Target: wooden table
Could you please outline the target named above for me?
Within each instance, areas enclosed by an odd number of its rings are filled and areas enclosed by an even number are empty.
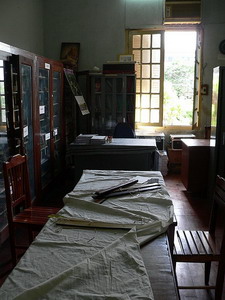
[[[155,153],[157,149],[155,139],[141,139],[119,138],[113,138],[111,143],[107,143],[100,145],[84,145],[76,143],[71,143],[67,150],[67,160],[70,165],[74,166],[75,170],[75,176],[79,179],[84,169],[103,170],[140,170],[145,171],[154,170],[158,170],[158,166],[155,157]]]
[[[188,192],[198,192],[202,193],[206,192],[206,187],[207,189],[209,175],[210,157],[210,153],[211,149],[215,147],[215,140],[205,139],[182,139],[182,155],[181,174],[181,178],[184,185]]]
[[[67,195],[64,207],[61,212],[69,211],[70,217],[75,211],[82,220],[83,213],[87,218],[91,217],[90,212],[98,215],[105,207],[107,211],[112,209],[113,216],[120,220],[123,214],[122,208],[129,207],[128,211],[124,210],[127,219],[130,209],[132,224],[136,220],[133,212],[137,210],[134,203],[137,203],[140,213],[141,219],[145,218],[148,210],[153,215],[153,211],[157,205],[156,201],[159,199],[158,206],[163,210],[157,211],[162,215],[165,222],[173,216],[172,209],[172,203],[168,193],[165,188],[164,181],[160,172],[124,171],[86,171],[83,178],[71,193]],[[59,278],[55,280],[55,276],[59,276],[66,271],[71,269],[71,265],[75,267],[71,280],[76,280],[76,270],[86,257],[91,257],[95,240],[101,232],[96,228],[60,228],[55,225],[54,220],[50,220],[37,237],[37,241],[32,244],[25,255],[21,260],[18,266],[13,271],[0,290],[0,299],[1,297],[1,292],[8,291],[14,296],[18,293],[25,292],[32,290],[32,293],[51,293],[51,287],[58,286]],[[153,231],[155,238],[149,242],[148,239],[141,247],[140,257],[142,257],[144,265],[146,269],[154,296],[154,300],[172,300],[179,299],[172,265],[170,255],[169,245],[166,233],[159,235],[159,231]],[[96,212],[96,204],[92,203],[91,196],[96,187],[111,183],[126,178],[136,176],[144,176],[147,180],[151,178],[157,178],[162,187],[157,193],[143,192],[140,200],[139,194],[122,197],[113,198],[112,203],[107,199]],[[76,290],[76,285],[71,283],[71,287],[67,284],[68,293],[70,288]],[[118,207],[119,202],[123,206],[116,212],[112,205]],[[80,248],[83,240],[87,240],[87,246]],[[132,265],[137,260],[138,254],[133,255]],[[67,294],[67,290],[63,288],[64,298]],[[108,222],[110,222],[110,213],[107,217]],[[89,238],[88,231],[94,238]],[[150,221],[155,223],[155,217]],[[93,212],[89,209],[94,207]],[[133,198],[133,205],[130,205]],[[121,248],[125,251],[128,248]],[[150,202],[153,206],[148,206]],[[117,232],[112,233],[114,236]],[[98,278],[97,274],[93,275]],[[97,248],[97,252],[101,250]],[[119,253],[120,256],[121,247]]]

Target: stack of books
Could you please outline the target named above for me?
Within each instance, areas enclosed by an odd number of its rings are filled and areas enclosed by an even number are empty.
[[[94,136],[90,139],[90,143],[93,144],[105,144],[107,140],[107,136],[100,136],[96,135]]]
[[[77,136],[76,139],[76,143],[81,144],[89,144],[91,139],[94,135],[92,134],[81,134]]]

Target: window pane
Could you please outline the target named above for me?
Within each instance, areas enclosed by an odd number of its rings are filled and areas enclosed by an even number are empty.
[[[140,64],[135,63],[137,64],[135,64],[136,78],[140,78]]]
[[[158,63],[157,65],[155,64],[153,65],[152,66],[152,73],[151,77],[154,78],[160,78],[160,66]]]
[[[150,95],[148,94],[142,94],[141,99],[141,108],[150,108]]]
[[[1,121],[2,123],[6,123],[6,110],[1,110]]]
[[[142,53],[142,63],[150,63],[150,50],[143,50]]]
[[[0,98],[0,106],[1,108],[5,108],[5,96],[1,95]]]
[[[133,53],[134,57],[134,61],[138,62],[139,64],[141,61],[141,51],[139,50],[134,50]]]
[[[133,48],[140,48],[141,46],[141,35],[134,35],[133,38]]]
[[[151,83],[151,92],[154,93],[159,93],[160,91],[160,80],[152,80]]]
[[[136,92],[140,92],[140,80],[138,80],[140,79],[136,80]]]
[[[153,34],[152,37],[152,48],[160,48],[161,44],[161,35],[159,34]]]
[[[141,112],[141,121],[144,123],[148,123],[149,121],[149,109],[142,109]]]
[[[142,65],[142,78],[150,78],[150,65]]]
[[[151,95],[151,108],[159,108],[160,106],[160,96],[158,95]]]
[[[136,94],[136,107],[140,107],[140,94]]]
[[[151,42],[151,35],[149,34],[144,34],[142,38],[142,48],[150,48]]]
[[[159,121],[159,110],[157,109],[152,109],[151,112],[151,122],[154,123],[158,123]]]
[[[3,68],[0,68],[0,80],[4,80],[4,73]]]
[[[136,109],[135,112],[135,122],[140,122],[141,118],[140,120],[140,109]]]
[[[3,60],[0,60],[0,66],[3,66]]]
[[[152,50],[152,63],[160,63],[160,50]]]
[[[150,91],[150,80],[142,80],[142,92],[145,93],[149,93]]]
[[[0,82],[0,94],[4,94],[5,92],[4,86],[4,82]]]

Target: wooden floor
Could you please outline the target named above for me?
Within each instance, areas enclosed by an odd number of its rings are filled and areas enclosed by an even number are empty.
[[[195,195],[187,193],[181,181],[179,174],[168,174],[164,179],[173,202],[178,223],[178,227],[182,229],[200,229],[207,230],[209,220],[210,206],[205,197],[200,196],[202,195]],[[196,272],[196,263],[194,266],[190,264],[181,264],[177,264],[177,269],[178,283],[187,284],[193,281],[198,284],[203,284],[203,266],[199,264]],[[196,290],[181,290],[180,292],[181,300],[192,300],[196,299],[205,300],[214,299],[214,291]],[[9,242],[5,242],[1,247],[0,254],[0,274],[10,266],[7,262],[10,258]],[[52,199],[51,206],[55,200],[58,206],[62,206],[62,198],[65,192],[57,190],[56,193],[59,197]],[[65,182],[66,189],[66,193],[72,188],[73,182],[69,181]],[[65,176],[61,181],[61,185],[55,185],[56,188],[62,186],[63,180],[67,180]],[[0,279],[0,285],[4,282],[5,276]],[[225,289],[224,292],[224,296],[223,300],[225,300]],[[215,276],[212,276],[211,280],[213,280]],[[214,271],[212,275],[216,274]],[[164,299],[166,300],[166,294]],[[71,178],[71,173],[69,177]]]

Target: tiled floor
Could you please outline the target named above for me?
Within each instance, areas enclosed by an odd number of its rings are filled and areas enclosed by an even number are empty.
[[[187,193],[181,181],[179,174],[170,174],[165,177],[165,182],[174,204],[175,212],[177,219],[178,223],[178,227],[182,229],[201,229],[205,230],[208,226],[210,210],[210,204],[207,202],[206,197],[202,197],[198,195],[195,195]],[[177,267],[178,282],[183,284],[187,284],[191,280],[195,281],[196,283],[202,280],[203,283],[203,268],[202,264],[198,265],[197,271],[193,269],[193,265],[182,264],[178,264]],[[190,300],[198,299],[203,300],[208,300],[213,299],[213,291],[191,290],[180,290],[181,300],[187,299]],[[9,266],[7,263],[5,268],[4,264],[9,258],[10,252],[8,242],[1,246],[0,257],[0,274]],[[57,198],[52,199],[52,203],[57,201],[57,205],[61,206],[62,202],[63,190],[58,191],[59,187],[63,185],[63,179],[61,179],[60,185],[55,185],[56,189]],[[67,193],[73,186],[73,182],[67,181],[65,184]],[[0,280],[0,286],[4,279],[4,278]],[[225,298],[225,291],[224,293],[224,300]],[[166,294],[164,299],[166,300]]]

